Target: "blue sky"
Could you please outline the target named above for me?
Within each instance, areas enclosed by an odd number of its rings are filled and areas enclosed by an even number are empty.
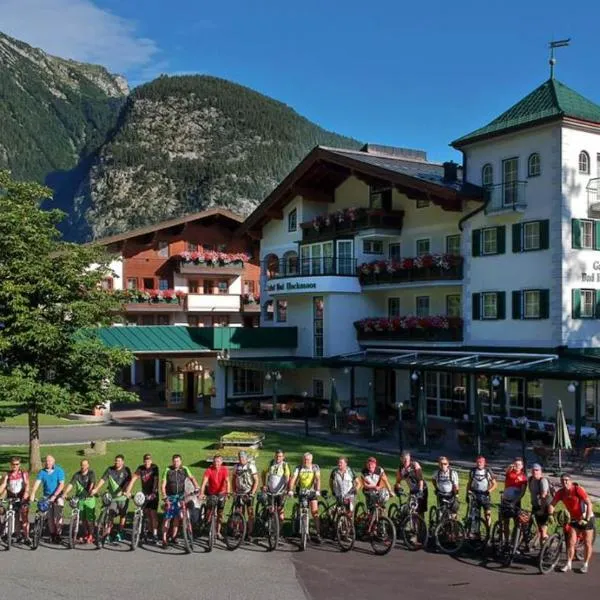
[[[104,64],[111,70],[124,73],[133,85],[163,73],[204,73],[234,80],[289,104],[300,113],[328,129],[367,141],[425,149],[434,161],[460,157],[447,147],[451,140],[486,123],[549,77],[547,41],[564,37],[573,37],[572,46],[558,53],[557,77],[584,95],[600,103],[600,79],[595,73],[598,62],[597,32],[600,21],[600,3],[586,0],[571,5],[553,0],[426,2],[335,0],[274,1],[270,0],[170,0],[0,0],[0,30],[56,54]]]

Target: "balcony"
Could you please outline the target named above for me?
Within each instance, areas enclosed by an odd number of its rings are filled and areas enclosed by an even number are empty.
[[[242,311],[246,313],[255,313],[260,312],[260,296],[249,293],[242,294]]]
[[[186,293],[173,290],[124,290],[113,292],[119,294],[122,299],[125,312],[179,312],[184,310]]]
[[[301,227],[303,231],[302,242],[310,242],[330,239],[369,229],[386,230],[393,230],[395,235],[400,234],[403,225],[404,211],[384,211],[380,209],[369,209],[359,208],[357,209],[345,209],[323,216],[319,216],[309,222],[302,223]]]
[[[201,250],[196,252],[186,252],[182,253],[177,257],[179,264],[179,273],[192,275],[231,276],[240,276],[243,272],[244,264],[251,260],[249,256],[243,253],[228,253],[212,251],[205,251]]]
[[[492,214],[513,211],[523,211],[527,207],[526,198],[526,191],[527,181],[515,181],[515,182],[499,184],[485,187],[489,199],[485,210],[486,214]]]
[[[187,309],[191,312],[239,312],[241,308],[241,296],[238,294],[188,294],[187,299]]]
[[[454,255],[426,255],[419,257],[407,258],[396,261],[376,261],[369,263],[365,263],[358,268],[358,273],[361,285],[366,286],[388,284],[398,284],[418,282],[451,281],[461,281],[463,277],[463,257]]]
[[[588,206],[588,218],[595,219],[600,219],[600,178],[594,178],[589,181],[586,187]]]
[[[441,316],[422,317],[410,316],[387,318],[368,318],[354,323],[358,341],[376,341],[389,342],[393,341],[438,342],[457,342],[463,340],[463,320],[458,317]]]

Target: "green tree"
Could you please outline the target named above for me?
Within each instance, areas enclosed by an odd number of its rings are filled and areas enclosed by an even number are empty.
[[[50,190],[34,183],[15,182],[6,171],[0,171],[0,398],[27,409],[29,426],[30,469],[39,469],[41,465],[38,415],[42,413],[61,415],[92,408],[107,402],[135,400],[135,396],[126,392],[115,383],[115,374],[133,359],[128,351],[106,348],[97,338],[94,331],[97,326],[109,324],[120,307],[118,298],[101,290],[100,282],[110,273],[110,257],[102,248],[65,243],[61,239],[57,227],[64,215],[58,210],[43,211],[40,204],[50,196]]]

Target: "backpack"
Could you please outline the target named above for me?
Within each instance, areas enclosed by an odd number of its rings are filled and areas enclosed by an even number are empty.
[[[549,489],[548,491],[548,495],[545,502],[547,504],[549,504],[555,496],[558,489],[555,483],[548,477],[542,475],[542,480],[544,479],[547,481]],[[531,481],[533,480],[533,476],[528,477],[528,488],[530,488]]]

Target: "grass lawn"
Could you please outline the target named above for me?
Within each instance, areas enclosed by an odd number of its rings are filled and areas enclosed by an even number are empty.
[[[17,405],[6,402],[0,402],[0,414],[4,410],[16,410],[17,414],[8,418],[4,421],[0,421],[0,427],[5,426],[28,426],[28,416],[26,411],[24,408]],[[58,426],[73,425],[73,421],[68,419],[44,414],[39,414],[39,424],[42,426]]]
[[[203,472],[207,465],[204,458],[216,448],[215,444],[223,434],[228,433],[229,429],[210,428],[172,438],[107,443],[107,455],[90,458],[91,468],[95,470],[97,477],[101,476],[105,468],[111,464],[115,455],[120,453],[125,456],[126,463],[133,471],[142,461],[142,455],[147,452],[151,453],[154,461],[161,470],[170,464],[173,452],[181,454],[184,462],[200,482]],[[328,488],[329,473],[336,463],[338,455],[348,456],[350,466],[356,471],[360,471],[370,453],[354,448],[328,443],[314,439],[267,432],[263,446],[256,461],[260,473],[266,467],[276,449],[281,448],[285,451],[291,467],[299,465],[303,453],[309,450],[314,454],[314,462],[321,466],[322,478],[322,489]],[[67,481],[79,467],[82,447],[72,446],[46,446],[41,449],[43,453],[51,452],[67,474]],[[0,468],[3,472],[7,467],[10,457],[14,454],[22,458],[24,464],[27,460],[27,448],[0,448]],[[394,484],[397,458],[383,456],[380,463],[385,469]],[[464,492],[467,481],[467,473],[460,473],[460,484],[461,514],[467,508],[464,499]],[[430,488],[429,505],[433,501],[430,481],[434,467],[424,466],[424,471]],[[497,504],[500,498],[499,491],[493,493],[493,501]],[[523,507],[529,509],[529,494],[526,494]],[[287,507],[290,511],[293,503],[288,501]]]

